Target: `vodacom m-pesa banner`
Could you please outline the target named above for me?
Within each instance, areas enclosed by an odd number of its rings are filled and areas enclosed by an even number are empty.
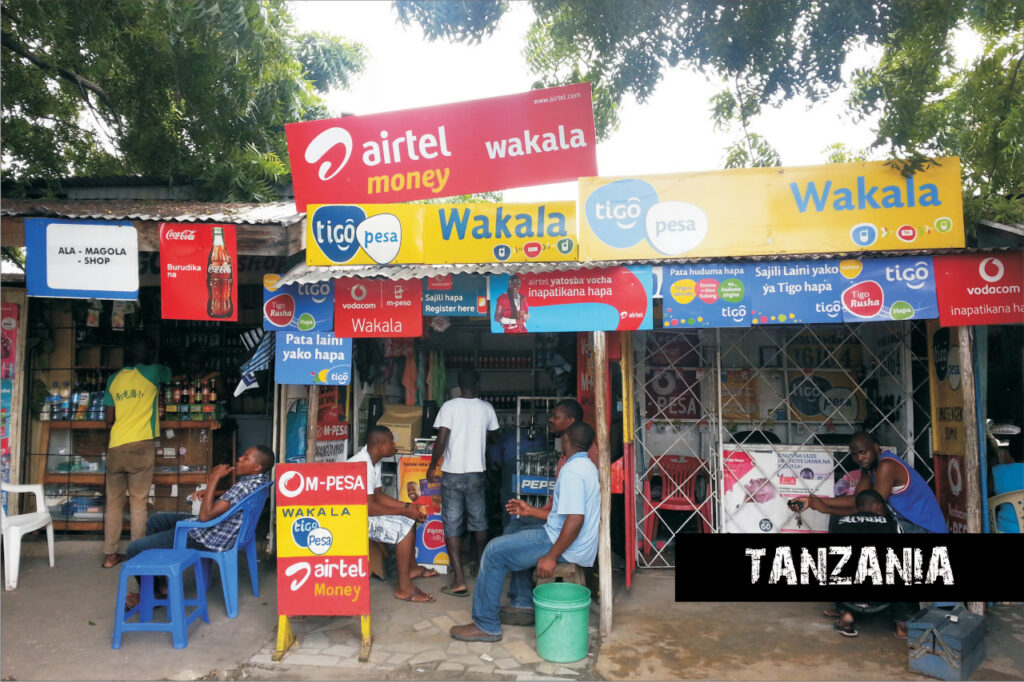
[[[1011,324],[1024,324],[1024,251],[1008,252],[943,255],[933,257],[939,308],[939,318],[942,326]]]
[[[366,615],[370,613],[369,588],[367,486],[367,470],[363,463],[333,463],[276,464],[278,551],[278,613],[283,616],[306,615]]]
[[[287,124],[286,131],[297,211],[305,211],[308,204],[359,203],[388,203],[482,192],[570,180],[596,174],[595,136],[590,84],[582,83],[499,97],[387,113]]]

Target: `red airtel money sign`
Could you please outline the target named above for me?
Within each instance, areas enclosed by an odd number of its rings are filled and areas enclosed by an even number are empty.
[[[423,308],[422,281],[418,279],[393,281],[355,278],[337,278],[335,282],[335,315],[334,332],[336,337],[349,338],[417,337],[422,334]]]
[[[369,615],[368,513],[367,508],[367,468],[363,462],[333,463],[278,464],[275,468],[276,487],[278,575],[278,615]]]
[[[305,211],[308,204],[358,203],[389,203],[474,193],[566,181],[597,174],[593,112],[590,83],[581,83],[498,97],[379,114],[286,124],[286,132],[297,211]]]
[[[1007,324],[1024,324],[1024,251],[1011,252],[941,255],[933,256],[940,324],[944,326]]]
[[[161,223],[159,227],[161,283],[161,315],[162,319],[238,321],[238,286],[236,234],[234,225],[178,223]]]

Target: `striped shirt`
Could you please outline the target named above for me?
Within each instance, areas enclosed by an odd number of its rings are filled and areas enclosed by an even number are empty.
[[[209,528],[194,528],[189,530],[190,536],[211,551],[223,552],[231,549],[235,543],[240,529],[243,513],[239,512],[218,524]],[[219,498],[234,504],[247,496],[261,486],[270,481],[270,472],[262,472],[242,477]],[[187,520],[198,520],[198,517],[191,517]]]

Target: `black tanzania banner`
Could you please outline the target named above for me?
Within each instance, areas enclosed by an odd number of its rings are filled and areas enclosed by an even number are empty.
[[[676,537],[676,601],[841,601],[852,602],[943,601],[1024,601],[1024,583],[1019,562],[1024,543],[1020,534],[901,534],[892,535],[756,534],[689,534]],[[710,570],[716,576],[712,582],[707,579]]]

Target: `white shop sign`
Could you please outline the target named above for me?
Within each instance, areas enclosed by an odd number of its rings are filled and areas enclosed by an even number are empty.
[[[138,239],[136,228],[132,224],[88,221],[55,221],[51,219],[27,219],[25,223],[26,233],[26,282],[29,296],[73,298],[90,298],[124,300],[137,300],[139,280]]]

